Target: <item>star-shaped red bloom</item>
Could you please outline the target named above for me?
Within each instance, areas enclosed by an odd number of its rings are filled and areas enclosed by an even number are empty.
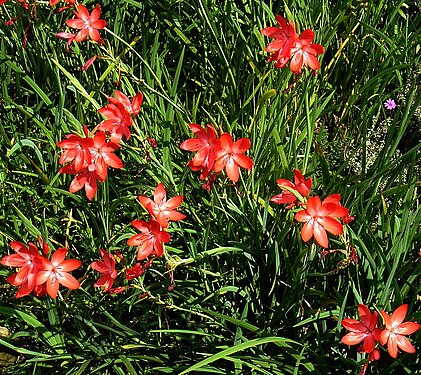
[[[284,18],[279,15],[276,15],[276,19],[279,27],[268,27],[261,30],[262,34],[271,38],[273,38],[276,40],[266,45],[265,51],[272,53],[268,60],[269,62],[276,61],[275,68],[281,68],[285,67],[289,60],[291,55],[291,49],[295,44],[298,39],[298,35],[295,30],[294,24],[285,20]]]
[[[143,101],[143,94],[140,92],[136,94],[132,101],[120,91],[116,90],[115,94],[115,98],[110,97],[108,98],[109,104],[99,109],[98,112],[102,114],[106,119],[100,123],[98,129],[109,133],[111,141],[115,143],[119,143],[123,137],[129,139],[131,135],[130,128],[134,122],[132,116],[137,115],[140,111]]]
[[[116,266],[116,262],[115,258],[113,254],[108,254],[104,249],[100,249],[102,260],[98,260],[91,263],[90,267],[94,269],[100,273],[103,274],[97,281],[94,285],[94,287],[100,287],[104,286],[104,292],[109,291],[112,287],[115,280],[117,276]]]
[[[183,200],[183,196],[178,196],[171,198],[168,201],[166,198],[166,191],[163,183],[159,183],[154,192],[154,201],[148,197],[144,196],[138,196],[139,202],[147,209],[151,216],[153,216],[162,228],[168,227],[168,221],[178,221],[182,220],[187,216],[175,210],[176,208],[180,206]]]
[[[251,169],[254,164],[251,158],[243,154],[250,149],[251,143],[248,138],[241,138],[234,143],[231,135],[227,133],[223,133],[220,138],[221,148],[216,154],[213,170],[218,173],[225,168],[228,178],[234,182],[238,182],[240,167],[247,169]]]
[[[92,164],[86,168],[82,169],[81,171],[77,172],[73,169],[71,164],[65,166],[60,169],[60,173],[63,173],[76,175],[69,186],[69,191],[74,194],[84,188],[85,188],[86,195],[89,200],[92,200],[96,194],[97,189],[98,185],[97,181],[101,180],[95,168],[95,164]]]
[[[85,5],[79,4],[76,11],[74,11],[76,18],[71,19],[66,21],[66,25],[72,28],[80,29],[76,36],[74,40],[76,42],[80,42],[86,39],[88,35],[92,41],[101,43],[102,41],[98,30],[100,30],[106,27],[106,21],[99,19],[101,11],[100,5],[99,7],[98,3],[90,15]]]
[[[57,142],[57,146],[64,149],[64,151],[60,157],[59,162],[61,164],[71,163],[72,167],[76,173],[89,166],[92,162],[91,153],[91,149],[93,146],[93,139],[88,137],[88,130],[86,126],[84,126],[85,138],[80,137],[79,135],[73,134],[67,134],[64,140]]]
[[[43,257],[43,270],[39,271],[36,276],[36,284],[39,285],[46,284],[46,291],[54,300],[57,296],[60,284],[70,289],[74,290],[80,287],[79,283],[69,272],[79,268],[82,264],[80,260],[70,259],[65,260],[68,250],[67,248],[59,248],[52,256],[50,261]]]
[[[358,311],[361,321],[350,318],[342,319],[342,326],[350,332],[343,337],[340,341],[346,345],[355,345],[363,342],[362,348],[364,352],[371,353],[375,347],[376,341],[379,341],[381,329],[377,328],[378,320],[378,316],[377,312],[371,313],[368,307],[362,304],[359,304]]]
[[[11,275],[6,279],[7,282],[15,286],[19,286],[17,291],[16,298],[19,298],[29,294],[36,286],[36,276],[38,271],[43,268],[43,264],[37,248],[33,243],[29,242],[27,248],[23,243],[16,241],[11,241],[10,245],[16,253],[16,254],[7,255],[2,258],[0,263],[5,266],[19,268],[18,272]]]
[[[414,322],[403,322],[407,313],[408,306],[407,304],[403,304],[396,309],[390,317],[383,309],[380,313],[384,319],[385,327],[380,336],[380,341],[381,345],[387,344],[388,351],[391,357],[396,358],[398,353],[398,348],[408,353],[415,353],[415,348],[404,335],[409,335],[415,332],[419,329],[420,325]]]
[[[292,22],[287,22],[283,17],[276,15],[278,27],[268,27],[261,30],[261,33],[276,40],[267,45],[265,50],[271,53],[268,62],[275,61],[275,68],[284,68],[290,61],[290,70],[299,75],[303,66],[307,66],[314,71],[320,69],[320,64],[316,56],[324,53],[324,47],[318,44],[311,43],[314,37],[314,32],[311,30],[305,30],[299,37]]]
[[[184,141],[180,146],[181,149],[188,151],[196,151],[195,156],[186,164],[194,171],[202,170],[200,178],[202,180],[208,177],[213,168],[217,151],[221,150],[220,140],[215,136],[217,135],[215,129],[209,124],[206,125],[206,130],[197,124],[190,124],[189,126],[197,138],[191,138]]]
[[[140,91],[136,94],[132,101],[128,98],[125,94],[118,90],[115,90],[115,98],[109,97],[108,99],[110,103],[121,108],[130,115],[135,116],[139,114],[143,101],[143,95]]]
[[[73,134],[65,135],[65,139],[56,144],[65,150],[59,160],[60,164],[71,162],[63,167],[58,172],[76,175],[69,188],[70,192],[74,193],[85,187],[86,194],[89,200],[92,200],[96,193],[97,189],[97,180],[104,182],[107,177],[108,167],[119,169],[123,167],[123,162],[113,153],[121,147],[113,142],[107,142],[105,133],[101,131],[97,131],[94,136],[90,139],[88,129],[84,125],[85,139]]]
[[[299,74],[303,66],[307,66],[314,71],[318,70],[320,67],[320,63],[316,56],[324,53],[324,47],[318,44],[311,43],[314,37],[314,32],[308,29],[304,31],[291,49],[291,57],[290,68],[293,73]]]
[[[301,232],[301,236],[304,242],[309,241],[314,236],[315,241],[322,247],[327,248],[329,244],[328,240],[327,231],[335,235],[341,235],[343,232],[343,224],[335,219],[343,217],[349,213],[348,209],[340,205],[341,196],[338,194],[333,194],[329,196],[322,202],[318,196],[315,196],[308,198],[305,208],[295,214],[295,218],[297,221],[305,223],[302,228]]]
[[[149,222],[145,222],[141,220],[134,220],[131,224],[142,233],[133,236],[128,240],[127,244],[130,246],[139,246],[137,256],[137,260],[142,260],[150,256],[157,255],[155,256],[161,257],[164,252],[163,243],[170,242],[170,235],[163,229],[161,227],[157,221],[151,218]]]
[[[305,179],[301,172],[297,169],[294,169],[294,183],[288,180],[282,178],[277,180],[278,186],[283,190],[281,194],[278,194],[272,197],[270,200],[271,201],[278,204],[289,204],[285,209],[290,209],[295,206],[298,202],[298,198],[291,192],[285,189],[284,186],[295,190],[300,193],[302,197],[306,197],[309,193],[311,189],[312,185],[312,178]]]
[[[95,165],[95,169],[101,181],[105,181],[107,174],[107,170],[108,166],[113,168],[120,169],[123,167],[123,162],[113,152],[120,148],[118,144],[111,142],[107,142],[105,134],[101,130],[95,133],[91,150],[92,163]]]

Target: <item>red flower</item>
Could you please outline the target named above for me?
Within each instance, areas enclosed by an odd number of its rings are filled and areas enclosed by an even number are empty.
[[[76,174],[69,187],[69,191],[72,193],[75,193],[79,191],[83,188],[85,188],[86,195],[89,200],[92,200],[96,194],[97,188],[97,181],[101,180],[96,171],[94,164],[91,164],[89,167],[77,172],[72,168],[72,165],[66,165],[60,169],[60,173]]]
[[[287,22],[283,17],[276,15],[278,27],[268,27],[261,30],[261,34],[277,40],[268,44],[265,51],[272,53],[268,60],[269,62],[276,61],[275,68],[284,68],[290,60],[290,70],[299,75],[303,65],[310,67],[314,72],[320,68],[320,64],[316,56],[324,52],[324,48],[320,45],[311,43],[314,37],[314,32],[311,30],[306,30],[298,37],[292,22]]]
[[[104,249],[100,249],[101,256],[103,261],[98,260],[91,263],[90,267],[103,274],[97,281],[94,285],[94,287],[100,287],[104,286],[104,293],[110,290],[117,276],[117,272],[115,268],[116,262],[114,255],[107,253]]]
[[[179,206],[180,206],[183,200],[183,196],[177,196],[172,198],[167,201],[166,196],[166,191],[163,183],[159,183],[154,192],[154,200],[151,199],[145,196],[138,196],[139,201],[157,221],[161,227],[165,228],[168,227],[168,220],[175,221],[183,220],[187,216],[175,210]]]
[[[142,275],[145,271],[145,270],[149,268],[152,263],[154,259],[153,257],[152,259],[147,262],[143,265],[139,262],[136,263],[133,267],[129,268],[126,269],[126,279],[128,280],[132,280]]]
[[[220,138],[221,148],[216,154],[213,170],[216,172],[221,172],[225,167],[228,178],[233,182],[237,182],[239,178],[239,168],[251,169],[254,164],[251,158],[243,154],[250,148],[251,144],[250,140],[246,138],[241,138],[234,143],[231,135],[227,133],[223,133]]]
[[[43,268],[43,261],[41,260],[42,256],[39,254],[38,249],[33,243],[29,242],[27,248],[22,242],[13,241],[9,244],[17,254],[7,255],[2,258],[0,263],[5,266],[19,268],[18,272],[11,275],[6,279],[7,282],[15,286],[19,286],[17,291],[16,298],[19,298],[29,294],[36,286],[36,275],[39,270]]]
[[[324,47],[318,44],[311,44],[314,37],[314,32],[311,30],[305,30],[300,36],[300,38],[296,41],[295,45],[291,49],[291,57],[290,68],[294,73],[299,74],[301,71],[303,65],[308,67],[315,71],[320,68],[320,63],[316,56],[320,54],[324,53]]]
[[[113,152],[120,148],[119,145],[112,142],[107,142],[106,139],[105,133],[98,131],[95,135],[93,139],[93,145],[90,150],[91,152],[92,162],[95,166],[95,169],[101,181],[105,181],[107,174],[107,167],[109,166],[113,168],[120,169],[123,167],[123,163]]]
[[[102,121],[99,125],[98,129],[109,133],[112,142],[119,143],[124,136],[126,139],[130,139],[131,133],[129,127],[131,127],[133,123],[132,117],[121,108],[112,104],[108,104],[108,105],[98,110],[107,120]]]
[[[39,271],[36,276],[36,284],[39,285],[46,283],[46,291],[54,300],[57,296],[60,283],[61,284],[70,289],[74,290],[79,288],[80,284],[69,272],[79,268],[82,264],[80,260],[71,259],[65,260],[68,250],[67,248],[60,248],[53,254],[50,261],[44,258],[43,259],[43,270]]]
[[[302,197],[306,197],[309,193],[311,189],[312,185],[312,178],[305,179],[301,172],[297,169],[294,169],[294,184],[290,181],[285,179],[281,179],[277,180],[278,186],[283,190],[281,194],[275,195],[269,200],[278,204],[289,204],[285,209],[290,209],[298,203],[298,198],[292,193],[283,187],[287,187],[296,190]]]
[[[100,123],[98,129],[109,132],[111,141],[115,143],[119,143],[124,135],[125,139],[129,139],[131,135],[129,127],[132,126],[133,122],[132,116],[138,115],[143,102],[143,95],[141,92],[137,93],[133,100],[131,102],[126,95],[117,90],[115,93],[115,98],[109,97],[108,100],[111,103],[97,111],[107,119]]]
[[[40,298],[47,294],[46,283],[40,285],[36,285],[33,291],[34,295]]]
[[[143,101],[143,94],[140,92],[138,92],[132,101],[124,94],[117,89],[115,93],[115,98],[109,97],[108,99],[110,103],[116,106],[121,108],[130,115],[134,116],[139,114]]]
[[[375,349],[370,353],[369,357],[369,361],[372,361],[379,360],[380,356],[380,352],[379,349]]]
[[[152,218],[149,222],[145,222],[140,220],[136,220],[131,223],[137,230],[142,232],[133,236],[128,240],[127,244],[130,246],[139,246],[137,256],[137,260],[143,260],[149,256],[154,255],[160,257],[164,254],[163,242],[170,242],[170,235],[163,229],[161,227],[157,221]]]
[[[22,8],[26,10],[30,9],[29,8],[29,3],[25,0],[18,0],[19,3],[21,3]]]
[[[93,138],[88,138],[88,129],[84,125],[85,139],[73,134],[69,134],[65,136],[66,139],[57,143],[57,146],[65,149],[59,160],[61,164],[71,162],[61,168],[59,172],[76,175],[69,188],[70,192],[74,193],[85,187],[86,194],[89,200],[92,200],[96,193],[97,189],[97,180],[104,182],[107,176],[108,167],[119,169],[123,167],[123,163],[113,152],[120,148],[118,144],[111,142],[107,142],[105,134],[101,131],[96,132]]]
[[[111,294],[116,294],[124,292],[127,288],[128,287],[122,286],[118,287],[115,287],[110,289],[109,292]]]
[[[310,197],[307,202],[306,206],[303,210],[299,211],[295,214],[295,218],[297,221],[305,223],[301,231],[301,236],[304,242],[309,241],[313,236],[318,244],[322,247],[327,248],[329,244],[326,231],[327,231],[335,235],[341,235],[343,232],[343,226],[336,218],[343,217],[349,213],[348,209],[340,205],[339,201],[341,197],[339,194],[332,194],[322,202],[318,196]]]
[[[75,42],[80,42],[86,39],[88,35],[92,41],[102,43],[98,29],[99,30],[105,28],[106,24],[106,20],[101,20],[99,19],[101,11],[100,7],[98,3],[90,15],[85,5],[79,4],[77,10],[73,12],[77,17],[66,21],[67,26],[72,27],[70,28],[80,29],[75,38]]]
[[[69,48],[71,43],[75,40],[76,36],[75,34],[65,32],[62,32],[55,34],[55,36],[63,39],[67,40],[66,47],[66,51],[69,52]]]
[[[76,173],[87,167],[92,164],[91,151],[92,146],[93,148],[93,142],[92,138],[88,138],[88,129],[84,125],[85,138],[81,138],[81,137],[75,134],[67,134],[64,140],[56,143],[57,146],[64,149],[64,151],[60,157],[59,162],[61,164],[71,163],[72,167]]]
[[[184,141],[180,146],[181,149],[188,151],[197,151],[195,155],[187,164],[193,171],[203,170],[200,176],[201,181],[209,175],[213,168],[217,151],[221,149],[220,140],[216,136],[216,130],[209,124],[206,125],[206,130],[197,124],[190,124],[189,127],[198,138],[191,138]]]
[[[363,342],[362,349],[365,353],[372,353],[375,347],[376,341],[379,341],[381,329],[377,328],[378,320],[378,316],[377,312],[371,313],[368,307],[362,304],[359,304],[358,311],[361,321],[361,322],[354,319],[348,318],[342,320],[342,326],[351,332],[342,337],[341,342],[347,345],[355,345]],[[372,356],[374,360],[376,355]]]
[[[298,38],[298,35],[295,30],[293,22],[287,22],[284,18],[279,15],[276,15],[276,19],[279,27],[268,27],[261,30],[261,33],[266,36],[276,39],[275,41],[270,43],[266,46],[265,51],[272,53],[267,62],[276,61],[275,68],[281,68],[285,67],[289,60],[291,55],[291,49],[295,44]]]
[[[381,346],[387,344],[387,349],[391,357],[396,358],[398,353],[398,348],[408,353],[415,353],[415,348],[403,335],[409,335],[417,331],[420,326],[418,323],[410,322],[403,322],[407,312],[408,306],[407,304],[403,304],[394,311],[391,317],[385,311],[380,311],[380,313],[384,319],[385,329],[381,332],[380,339]]]

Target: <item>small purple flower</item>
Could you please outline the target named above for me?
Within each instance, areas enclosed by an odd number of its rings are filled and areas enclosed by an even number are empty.
[[[384,104],[385,108],[389,110],[392,110],[396,108],[397,106],[396,102],[392,99],[387,99]]]

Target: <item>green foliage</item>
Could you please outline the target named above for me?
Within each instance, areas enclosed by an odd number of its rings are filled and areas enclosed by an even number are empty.
[[[356,373],[363,357],[341,343],[341,318],[355,316],[357,303],[389,311],[404,303],[410,304],[407,319],[420,321],[420,170],[420,55],[421,15],[418,1],[295,1],[129,0],[101,1],[102,17],[108,26],[100,32],[105,44],[73,43],[67,53],[64,42],[53,34],[66,30],[65,20],[71,17],[71,11],[56,13],[44,2],[37,4],[36,16],[11,0],[0,6],[1,19],[20,17],[12,26],[0,25],[0,243],[3,256],[10,253],[9,241],[36,242],[38,236],[48,240],[53,248],[68,246],[72,258],[81,259],[84,267],[72,273],[81,281],[81,290],[63,291],[57,301],[32,296],[14,299],[15,289],[5,282],[10,270],[1,268],[0,325],[11,333],[0,339],[0,354],[14,354],[14,362],[0,368],[8,373],[123,374],[173,373],[260,374],[331,374]],[[142,90],[145,100],[130,137],[117,153],[124,163],[124,170],[112,170],[91,203],[82,193],[69,193],[70,177],[60,173],[58,142],[68,133],[83,134],[84,123],[91,131],[102,119],[97,111],[117,87],[130,97]],[[131,263],[136,251],[125,244],[134,232],[130,221],[147,217],[135,198],[139,195],[151,196],[158,182],[164,182],[169,196],[184,195],[182,211],[188,218],[173,225],[166,257],[158,260],[129,290],[117,295],[105,294],[92,286],[98,275],[87,266],[99,257],[99,249],[118,250]],[[322,258],[314,243],[303,243],[292,213],[268,200],[280,191],[275,182],[279,177],[291,179],[294,167],[314,179],[313,190],[322,197],[338,192],[356,220],[346,229],[359,257],[358,265],[344,264],[340,252]],[[184,166],[191,156],[178,147],[183,140],[192,137],[188,123],[211,124],[220,132],[229,131],[235,140],[247,136],[253,144],[248,154],[256,163],[250,172],[244,170],[237,185],[220,176],[209,193],[202,189],[199,175]],[[325,46],[320,71],[314,76],[307,70],[297,78],[287,69],[274,70],[264,49],[269,40],[259,30],[275,24],[274,13],[293,20],[300,32],[309,28],[315,31],[315,42]],[[386,352],[370,371],[384,375],[420,373],[420,332],[410,336],[418,353],[390,359]],[[382,103],[389,98],[396,98],[398,109],[388,112]],[[79,69],[93,55],[99,56],[87,71]],[[146,138],[156,139],[158,148],[150,147]],[[85,1],[90,11],[97,2]],[[173,272],[175,287],[168,291]],[[340,242],[332,239],[333,246],[341,247]],[[28,44],[23,49],[23,34]]]

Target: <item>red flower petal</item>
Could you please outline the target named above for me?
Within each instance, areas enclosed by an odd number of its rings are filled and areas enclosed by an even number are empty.
[[[55,251],[51,258],[51,263],[55,266],[63,262],[67,254],[68,250],[67,248],[60,248]]]
[[[318,196],[315,196],[308,198],[307,202],[306,209],[309,215],[314,216],[318,213],[318,210],[321,205],[321,201],[319,197]]]
[[[169,211],[168,210],[165,214],[167,218],[168,219],[172,221],[178,221],[182,220],[186,218],[186,215],[183,214],[177,211],[173,210]]]
[[[358,344],[362,341],[363,341],[366,336],[366,333],[351,332],[342,337],[341,342],[346,345],[354,345]]]
[[[338,221],[328,216],[323,217],[325,218],[318,218],[317,220],[323,227],[326,230],[334,235],[339,235],[343,233],[343,228],[342,224]]]
[[[396,335],[392,334],[390,334],[387,343],[387,348],[389,353],[392,358],[396,358],[397,356],[398,351],[397,346]]]
[[[304,242],[306,242],[310,240],[313,236],[313,225],[310,223],[312,222],[308,222],[304,224],[301,231],[301,236]],[[297,212],[296,216],[298,214]]]
[[[46,282],[46,286],[47,292],[50,296],[50,297],[54,299],[57,297],[59,286],[59,282],[58,280],[54,280],[53,282],[52,278],[48,278],[48,279]]]
[[[72,259],[68,259],[61,262],[60,266],[61,270],[68,272],[72,271],[78,268],[82,265],[82,262],[80,260]]]
[[[315,222],[314,225],[313,231],[315,240],[321,247],[328,248],[329,243],[328,240],[327,234],[324,228],[317,222]]]
[[[297,74],[300,72],[303,64],[303,55],[301,52],[297,52],[292,58],[290,63],[290,67],[291,71]]]
[[[375,346],[376,342],[372,334],[368,334],[365,339],[363,343],[363,346],[364,352],[369,353],[373,351]]]
[[[166,199],[166,192],[164,184],[162,182],[160,183],[159,183],[155,189],[154,194],[154,200],[156,204],[160,204],[162,201]]]
[[[396,326],[402,323],[405,318],[407,313],[408,305],[406,304],[402,304],[404,305],[399,306],[393,313],[391,317],[391,324],[392,326]]]
[[[420,327],[421,326],[417,323],[413,322],[403,322],[405,323],[401,323],[399,326],[395,327],[393,331],[397,334],[405,335],[409,335],[417,331]]]
[[[307,222],[311,220],[312,218],[312,216],[306,211],[308,210],[303,210],[296,212],[296,213],[294,217],[298,222]],[[289,203],[287,202],[286,202],[284,203]]]
[[[314,37],[314,33],[312,30],[308,29],[304,31],[303,31],[300,36],[299,38],[301,42],[305,45],[310,44],[312,41]]]
[[[82,29],[85,28],[85,23],[80,19],[75,18],[73,19],[67,20],[65,21],[66,25],[72,28],[78,29]],[[59,33],[62,34],[68,34],[66,33]]]
[[[226,168],[227,177],[232,181],[234,182],[238,182],[239,176],[239,166],[235,162],[233,158],[229,158],[225,168]]]
[[[59,279],[60,283],[64,286],[70,289],[74,290],[79,288],[80,287],[80,283],[72,276],[68,273],[67,272],[63,272],[62,274],[61,272],[61,276]]]
[[[241,154],[237,154],[233,157],[235,161],[239,166],[248,170],[252,168],[254,164],[251,158],[245,155]]]
[[[176,196],[170,199],[166,202],[165,207],[167,209],[174,209],[180,206],[183,200],[183,196]]]
[[[230,152],[233,145],[233,140],[230,134],[228,133],[223,133],[220,138],[221,147],[225,150],[229,152]]]
[[[408,353],[415,353],[416,351],[415,347],[403,336],[399,335],[396,335],[396,342],[399,348]]]

